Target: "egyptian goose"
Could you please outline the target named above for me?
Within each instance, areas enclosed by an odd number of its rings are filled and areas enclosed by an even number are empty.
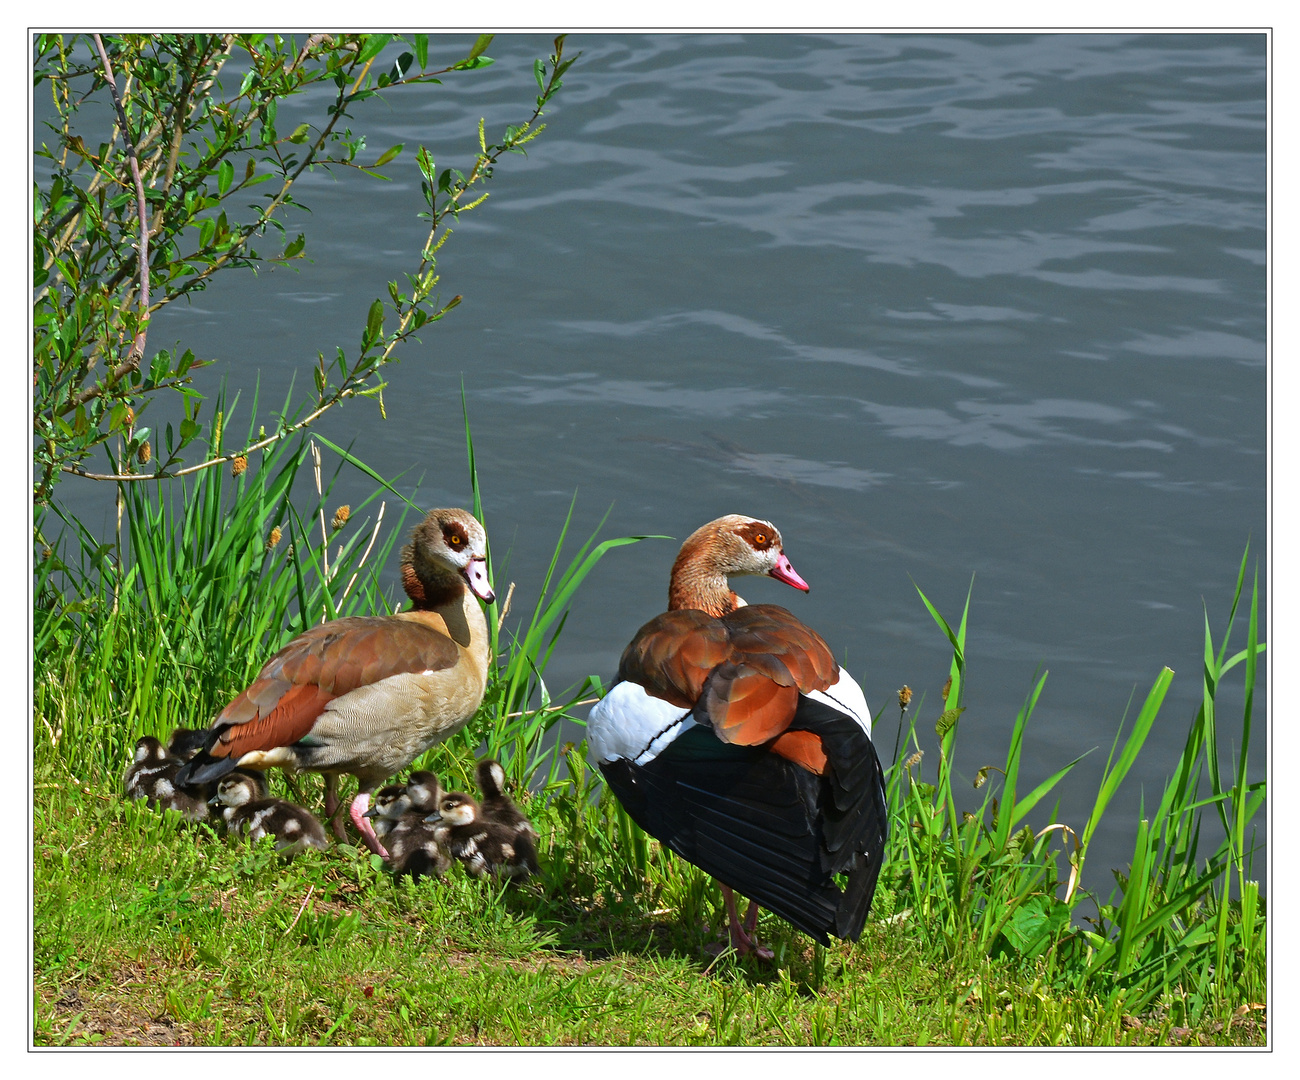
[[[393,615],[340,618],[311,628],[273,656],[252,683],[217,716],[202,751],[181,770],[183,783],[214,781],[238,765],[259,770],[271,767],[322,772],[326,780],[326,816],[333,818],[338,808],[337,777],[341,772],[357,776],[359,787],[349,815],[370,850],[387,857],[365,814],[372,790],[429,748],[463,728],[481,704],[488,674],[489,652],[487,624],[479,601],[494,602],[486,568],[486,535],[481,525],[464,509],[436,509],[417,526],[402,553],[402,579],[413,608]],[[342,840],[342,822],[334,823]]]
[[[479,802],[481,818],[509,830],[510,842],[516,853],[515,863],[529,874],[536,874],[539,870],[536,850],[537,830],[504,790],[505,777],[503,767],[494,759],[487,759],[478,763],[476,771],[481,798]]]
[[[423,877],[440,878],[451,866],[451,859],[435,839],[433,826],[425,821],[426,815],[435,810],[442,791],[436,775],[422,771],[411,774],[407,785],[390,785],[375,793],[375,805],[366,814],[375,819],[375,832],[389,851],[395,877],[409,876],[417,882]]]
[[[305,809],[287,801],[274,798],[261,798],[258,785],[253,778],[242,774],[224,776],[217,785],[217,792],[210,801],[212,805],[220,806],[228,831],[237,835],[245,832],[254,843],[266,836],[274,837],[276,852],[291,857],[308,847],[323,851],[329,846],[321,823]]]
[[[509,827],[483,819],[478,805],[472,797],[462,792],[451,792],[441,796],[437,812],[427,819],[434,824],[434,836],[440,846],[453,858],[460,861],[470,875],[478,879],[493,876],[505,878],[525,877],[536,869],[535,853],[529,866],[527,853],[517,846],[518,835]]]
[[[612,688],[588,716],[588,747],[611,789],[636,823],[674,852],[719,879],[726,904],[730,942],[737,952],[769,959],[773,953],[752,940],[760,903],[825,945],[829,935],[856,941],[864,926],[883,857],[888,821],[882,772],[870,735],[872,723],[862,690],[838,665],[823,639],[782,607],[766,604],[749,606],[728,586],[728,575],[765,574],[806,592],[809,588],[785,556],[779,531],[768,521],[729,514],[698,529],[683,543],[670,575],[669,610],[642,626],[625,650]],[[752,899],[743,929],[737,916],[733,889]],[[831,875],[847,873],[847,888],[842,892]]]

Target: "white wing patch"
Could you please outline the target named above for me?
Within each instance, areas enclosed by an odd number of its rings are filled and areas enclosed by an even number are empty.
[[[870,738],[872,719],[863,692],[857,682],[841,667],[837,681],[828,687],[826,691],[814,691],[807,696],[846,713],[856,719]]]
[[[695,725],[689,711],[648,694],[642,686],[625,680],[617,685],[589,712],[587,739],[589,749],[598,764],[625,758],[643,766],[651,761],[678,736]]]

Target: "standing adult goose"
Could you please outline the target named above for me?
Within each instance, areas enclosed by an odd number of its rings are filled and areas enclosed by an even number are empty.
[[[642,626],[623,653],[615,682],[588,719],[588,746],[609,785],[634,821],[676,853],[719,879],[726,905],[730,943],[740,954],[773,955],[752,939],[760,903],[825,945],[830,935],[855,941],[862,931],[879,874],[888,827],[882,769],[870,736],[871,718],[860,686],[838,666],[824,640],[783,607],[767,604],[748,606],[729,586],[728,575],[766,574],[805,592],[810,588],[786,558],[780,534],[770,522],[731,514],[708,523],[686,539],[672,568],[668,611]],[[743,928],[738,917],[733,890],[752,899]],[[842,891],[834,874],[848,875]]]
[[[488,628],[479,600],[490,603],[495,599],[487,577],[485,531],[463,508],[430,510],[401,553],[402,581],[413,607],[393,615],[342,618],[313,627],[275,654],[256,677],[217,717],[200,752],[184,767],[179,778],[184,784],[214,781],[237,766],[262,770],[271,767],[322,772],[326,782],[326,815],[333,818],[338,809],[337,776],[345,773],[358,777],[359,790],[350,807],[350,818],[372,852],[388,857],[365,815],[371,791],[432,746],[460,730],[475,713],[483,697],[489,665]],[[343,839],[342,822],[335,820],[335,832]]]

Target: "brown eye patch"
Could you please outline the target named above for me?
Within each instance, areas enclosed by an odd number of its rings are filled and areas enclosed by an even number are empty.
[[[779,538],[774,529],[764,523],[753,521],[749,521],[735,530],[738,535],[757,550],[767,550],[775,543],[779,543]]]
[[[467,534],[461,525],[456,522],[443,525],[442,530],[444,541],[452,550],[459,550],[467,546],[469,541]]]

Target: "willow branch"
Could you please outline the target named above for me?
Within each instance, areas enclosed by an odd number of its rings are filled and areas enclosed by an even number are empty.
[[[61,471],[89,479],[111,481],[152,481],[189,475],[261,450],[290,435],[308,426],[329,409],[343,400],[354,396],[361,391],[355,388],[349,388],[334,396],[300,421],[240,450],[171,472],[162,471],[144,474],[97,474],[88,472],[74,465],[62,465]]]
[[[93,38],[102,63],[106,80],[117,116],[135,188],[139,229],[137,265],[139,269],[140,309],[145,322],[138,330],[125,360],[111,371],[108,381],[110,386],[138,367],[144,352],[146,339],[150,289],[148,247],[149,236],[146,198],[135,147],[131,137],[126,115],[119,96],[109,58],[99,34],[94,34]],[[61,415],[93,396],[84,391],[88,396],[78,395],[72,399]]]

